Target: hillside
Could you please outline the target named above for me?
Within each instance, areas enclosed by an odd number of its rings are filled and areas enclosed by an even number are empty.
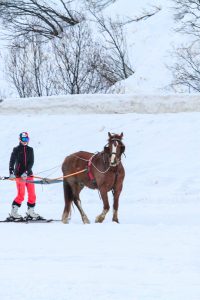
[[[175,31],[177,25],[174,20],[173,0],[164,0],[126,1],[126,5],[123,0],[118,0],[109,11],[113,15],[113,11],[121,17],[127,18],[128,15],[131,19],[136,19],[146,13],[144,12],[151,12],[155,10],[155,6],[161,10],[153,16],[143,21],[129,23],[126,27],[127,35],[127,41],[129,49],[129,55],[135,71],[135,73],[122,84],[122,90],[126,93],[149,94],[147,93],[166,94],[169,90],[169,85],[172,79],[171,71],[166,67],[172,65],[174,61],[172,54],[173,47],[177,47],[186,42],[187,37]]]
[[[169,92],[169,85],[171,82],[172,76],[167,66],[173,64],[174,61],[171,54],[172,48],[185,42],[186,37],[174,31],[176,25],[173,18],[173,1],[169,0],[147,0],[143,1],[131,0],[117,0],[114,4],[110,5],[104,12],[104,14],[122,20],[135,19],[145,14],[145,13],[154,11],[156,7],[160,9],[154,16],[141,21],[128,23],[124,28],[127,35],[127,42],[129,53],[130,62],[135,72],[133,75],[116,87],[115,92],[147,94],[150,93],[157,94],[161,93],[165,94]],[[1,53],[0,60],[0,86],[1,84],[0,95],[4,96],[5,93],[7,97],[13,94],[10,84],[5,79],[5,75],[3,74],[4,66],[4,62],[6,59],[6,48],[4,47],[7,41],[3,40],[1,41],[0,52]]]

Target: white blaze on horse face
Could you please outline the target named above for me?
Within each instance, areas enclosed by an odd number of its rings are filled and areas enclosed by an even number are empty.
[[[111,161],[110,160],[111,165],[115,165],[116,163],[115,159],[116,161],[116,152],[118,144],[117,140],[116,142],[112,144],[112,148]]]

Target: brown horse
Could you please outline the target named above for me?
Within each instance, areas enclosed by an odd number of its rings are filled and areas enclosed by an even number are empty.
[[[119,134],[114,134],[108,133],[109,138],[108,142],[103,151],[95,154],[83,151],[76,152],[66,157],[62,165],[62,169],[64,178],[63,182],[65,203],[62,219],[63,223],[68,223],[71,213],[71,207],[72,201],[76,205],[81,215],[83,223],[90,223],[81,205],[79,195],[81,191],[85,186],[91,189],[98,189],[100,193],[103,203],[103,210],[101,214],[97,216],[95,222],[103,222],[110,208],[107,192],[112,191],[114,200],[113,205],[113,216],[112,221],[119,223],[118,218],[119,197],[122,190],[125,173],[124,168],[121,162],[121,155],[125,152],[125,147],[122,141],[123,133]],[[79,175],[69,175],[77,172]]]

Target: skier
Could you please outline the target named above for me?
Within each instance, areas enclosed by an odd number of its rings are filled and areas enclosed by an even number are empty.
[[[36,199],[35,188],[34,184],[26,182],[26,180],[33,180],[33,174],[32,169],[34,162],[34,153],[33,148],[28,146],[29,141],[29,137],[27,132],[22,132],[19,136],[19,145],[13,149],[10,159],[9,166],[9,172],[10,174],[9,179],[16,180],[17,191],[17,195],[12,204],[11,212],[10,217],[14,219],[24,219],[18,212],[20,206],[24,199],[25,193],[25,187],[27,190],[28,194],[28,198],[27,207],[28,205],[27,214],[27,218],[32,219],[41,219],[39,214],[35,213],[34,208],[36,203]]]

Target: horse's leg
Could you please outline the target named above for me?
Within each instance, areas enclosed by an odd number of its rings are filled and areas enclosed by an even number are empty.
[[[102,186],[99,190],[103,201],[103,208],[104,206],[102,213],[96,217],[95,222],[98,223],[102,223],[104,221],[105,217],[108,212],[110,208],[108,200],[108,196],[106,188],[102,188]]]
[[[118,176],[117,180],[116,181],[115,186],[113,190],[113,200],[114,198],[113,207],[113,216],[112,221],[115,222],[119,223],[118,216],[119,199],[119,197],[121,193],[123,185],[124,174],[121,175],[123,176]]]
[[[113,216],[112,221],[118,223],[119,223],[118,216],[119,199],[119,198],[121,190],[120,192],[115,190],[113,190],[113,196],[114,200],[113,205]]]
[[[75,199],[74,202],[78,209],[80,213],[82,220],[84,224],[90,224],[90,222],[81,205],[81,203],[80,199]]]
[[[67,181],[63,181],[64,196],[65,202],[64,210],[62,216],[62,221],[65,225],[66,224],[69,222],[69,217],[71,213],[71,206],[73,199],[73,195],[72,190],[70,185]]]
[[[75,182],[77,183],[73,185],[74,204],[75,204],[79,211],[83,222],[85,224],[89,224],[90,222],[82,207],[80,199],[80,196],[79,196],[82,189],[83,189],[84,185],[83,185],[78,182]]]

